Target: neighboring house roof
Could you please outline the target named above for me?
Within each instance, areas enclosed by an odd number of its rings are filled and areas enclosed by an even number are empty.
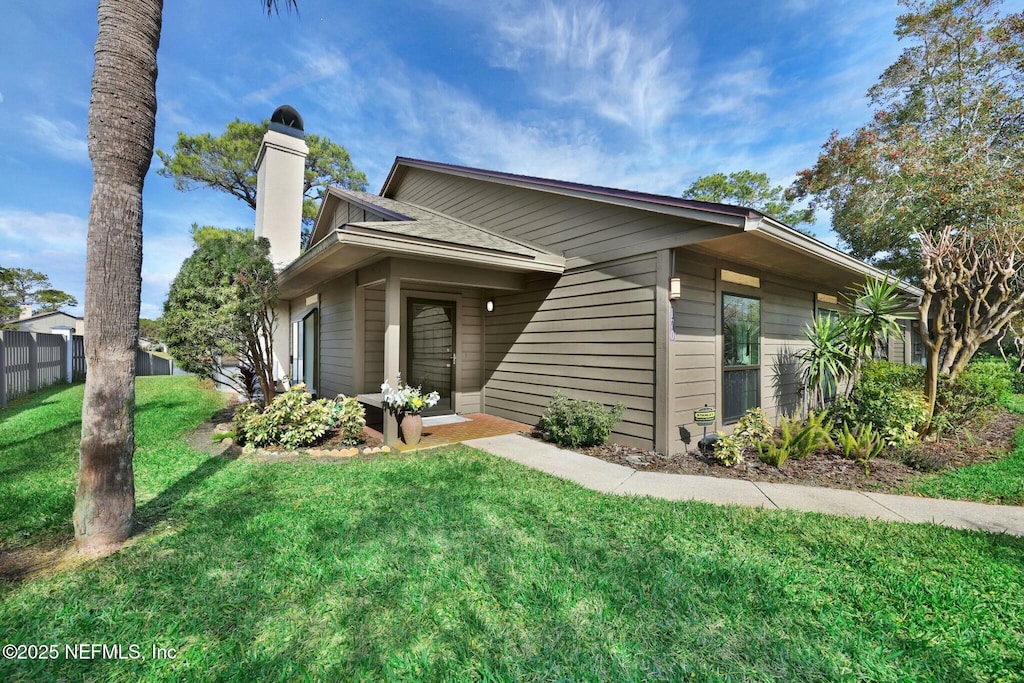
[[[59,310],[50,312],[42,313],[37,314],[23,318],[12,318],[5,321],[10,323],[29,322],[39,321],[52,316],[65,316],[65,317],[80,321],[84,320],[84,318],[80,316],[76,316]]]

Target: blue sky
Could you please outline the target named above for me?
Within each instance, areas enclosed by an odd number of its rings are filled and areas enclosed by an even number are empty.
[[[831,129],[849,132],[869,116],[865,92],[901,49],[892,33],[898,8],[891,0],[842,3],[826,0],[646,2],[421,0],[416,2],[299,0],[300,14],[262,15],[261,0],[176,0],[166,3],[159,57],[156,148],[169,150],[178,132],[220,132],[230,119],[266,119],[278,104],[293,104],[303,115],[307,129],[344,145],[377,192],[396,154],[520,173],[676,195],[702,174],[750,169],[768,172],[776,183],[789,184],[796,172],[811,165]],[[91,183],[86,134],[96,24],[94,4],[82,1],[8,0],[0,30],[0,265],[44,270],[56,286],[83,299],[86,230]],[[161,164],[155,156],[144,194],[143,317],[158,317],[170,282],[190,250],[189,226],[194,222],[228,227],[252,226],[253,212],[238,200],[209,190],[181,193],[154,172]],[[821,216],[815,231],[830,242],[827,216]]]

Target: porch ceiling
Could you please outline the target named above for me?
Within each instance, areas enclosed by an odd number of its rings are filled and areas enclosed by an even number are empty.
[[[328,280],[387,257],[402,257],[406,259],[480,268],[507,273],[537,273],[560,274],[564,271],[564,258],[542,252],[528,253],[511,253],[469,245],[429,239],[419,236],[373,230],[366,224],[355,224],[334,230],[281,272],[279,278],[280,297],[284,299],[296,296]]]

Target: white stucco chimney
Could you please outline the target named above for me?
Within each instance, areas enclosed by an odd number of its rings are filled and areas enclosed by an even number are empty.
[[[271,118],[270,128],[263,138],[257,158],[257,187],[255,237],[266,237],[270,242],[270,259],[278,270],[283,269],[300,255],[300,245],[305,161],[309,150],[304,140],[304,128],[302,118],[294,108],[287,105],[277,108]]]
[[[31,305],[26,304],[20,306],[19,320],[24,320],[32,317],[33,314]]]

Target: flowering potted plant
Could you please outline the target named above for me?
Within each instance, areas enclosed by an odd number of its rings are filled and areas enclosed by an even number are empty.
[[[399,375],[397,382],[397,388],[391,388],[387,380],[381,385],[381,389],[384,405],[387,411],[394,415],[400,426],[403,440],[410,445],[418,445],[422,432],[422,411],[437,404],[440,398],[439,394],[435,391],[428,394],[424,394],[421,387],[411,387],[403,384]]]

